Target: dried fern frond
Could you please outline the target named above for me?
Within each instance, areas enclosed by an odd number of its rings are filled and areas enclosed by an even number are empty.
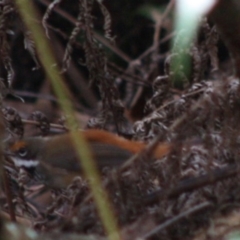
[[[112,37],[111,30],[111,17],[109,12],[107,8],[103,5],[102,0],[96,0],[99,5],[101,10],[104,17],[104,32],[105,32],[104,36],[108,39],[109,39],[111,43],[114,43],[114,38]]]
[[[76,38],[83,26],[83,18],[82,14],[83,14],[81,10],[80,3],[79,5],[79,12],[76,23],[75,22],[75,27],[71,33],[70,37],[66,47],[62,63],[62,72],[66,72],[69,67],[71,59],[72,47],[72,45]]]
[[[48,30],[47,21],[50,15],[56,6],[61,3],[62,0],[55,0],[50,4],[49,5],[42,19],[42,24],[45,30],[46,35],[49,39],[50,38]]]
[[[11,14],[16,11],[15,10],[15,9],[12,2],[11,1],[5,2],[7,1],[3,1],[0,5],[0,48],[1,54],[0,58],[7,72],[7,81],[8,87],[10,87],[13,79],[14,77],[14,71],[12,65],[12,61],[10,55],[10,47],[7,35],[8,33],[8,28],[11,22]]]
[[[37,59],[37,56],[35,44],[31,36],[31,32],[26,30],[24,32],[23,30],[24,36],[24,44],[25,50],[26,48],[29,52],[36,65],[36,67],[32,70],[36,70],[40,68],[40,65]]]

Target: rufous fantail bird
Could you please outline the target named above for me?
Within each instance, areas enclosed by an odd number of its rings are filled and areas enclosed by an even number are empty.
[[[22,139],[10,144],[9,148],[10,154],[15,166],[24,168],[36,175],[38,179],[48,186],[56,188],[66,187],[72,181],[75,176],[79,176],[81,173],[81,165],[72,141],[70,133],[47,137],[31,137]],[[92,129],[81,132],[88,143],[94,159],[97,165],[100,169],[107,166],[110,167],[116,167],[120,165],[134,154],[139,152],[145,148],[146,144],[142,142],[128,140],[106,131],[100,130]],[[166,143],[158,145],[154,151],[153,156],[155,158],[160,158],[167,154],[170,150],[170,145]]]

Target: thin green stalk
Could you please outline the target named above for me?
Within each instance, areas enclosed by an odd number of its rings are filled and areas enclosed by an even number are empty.
[[[81,134],[81,132],[74,129],[74,126],[76,126],[76,120],[73,113],[74,113],[72,105],[69,100],[67,92],[65,89],[62,77],[59,73],[59,69],[55,65],[55,60],[50,46],[45,36],[43,29],[38,20],[36,20],[38,15],[31,1],[27,0],[17,0],[16,2],[20,13],[24,22],[33,35],[34,42],[35,42],[38,55],[45,70],[47,75],[51,82],[54,90],[59,100],[62,109],[65,115],[69,116],[67,119],[67,123],[74,143],[78,154],[81,160],[81,164],[85,173],[89,180],[90,187],[93,194],[93,197],[96,203],[100,217],[104,226],[107,236],[111,239],[120,239],[117,222],[112,210],[111,205],[106,192],[101,185],[101,179],[93,160],[91,154],[89,147],[87,143]]]

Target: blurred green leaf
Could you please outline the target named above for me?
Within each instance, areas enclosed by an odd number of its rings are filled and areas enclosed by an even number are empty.
[[[176,0],[176,13],[175,24],[176,36],[174,40],[172,52],[174,54],[176,54],[176,56],[172,62],[171,66],[171,70],[174,74],[172,79],[173,83],[173,86],[179,86],[184,85],[181,78],[183,75],[188,77],[191,71],[190,61],[191,63],[190,55],[186,54],[189,50],[199,25],[201,18],[209,11],[216,1],[214,0],[200,0],[196,1],[188,0]],[[183,72],[179,73],[178,68],[180,66],[182,66],[181,69]],[[179,39],[179,36],[184,30],[184,35],[183,33]]]
[[[239,231],[235,231],[237,232],[234,232],[230,234],[229,235],[227,239],[228,240],[240,240],[240,232]]]

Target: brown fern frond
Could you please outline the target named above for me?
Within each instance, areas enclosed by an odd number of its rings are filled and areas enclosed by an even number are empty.
[[[50,38],[48,30],[47,21],[54,8],[59,4],[60,4],[62,0],[55,0],[50,4],[49,5],[42,19],[42,23],[45,30],[46,35],[49,39]]]
[[[219,35],[216,29],[216,26],[214,26],[211,30],[207,39],[208,54],[209,54],[210,59],[212,67],[212,71],[218,70],[219,68],[218,50],[217,44],[219,39]]]
[[[36,51],[35,44],[32,38],[31,33],[30,31],[25,30],[24,32],[23,30],[24,36],[24,45],[25,49],[27,49],[30,54],[36,65],[36,67],[32,70],[36,70],[40,68],[40,65],[37,59],[37,55]]]
[[[69,40],[66,47],[62,63],[62,72],[66,72],[69,67],[70,62],[71,60],[72,46],[72,45],[76,38],[83,26],[83,19],[82,14],[81,7],[79,7],[79,12],[76,23],[75,22],[75,27],[71,33]],[[78,5],[80,6],[80,4]]]
[[[10,55],[10,48],[9,43],[7,37],[8,28],[11,22],[11,12],[12,14],[15,10],[12,2],[10,1],[6,2],[4,2],[0,3],[0,49],[1,55],[0,57],[3,64],[7,72],[7,81],[8,87],[10,87],[13,79],[14,77],[14,71],[12,65],[12,61]]]
[[[101,10],[104,17],[104,27],[105,37],[110,40],[111,43],[114,43],[114,38],[112,37],[111,30],[111,16],[108,10],[103,4],[101,0],[97,0],[97,2],[99,5]]]

